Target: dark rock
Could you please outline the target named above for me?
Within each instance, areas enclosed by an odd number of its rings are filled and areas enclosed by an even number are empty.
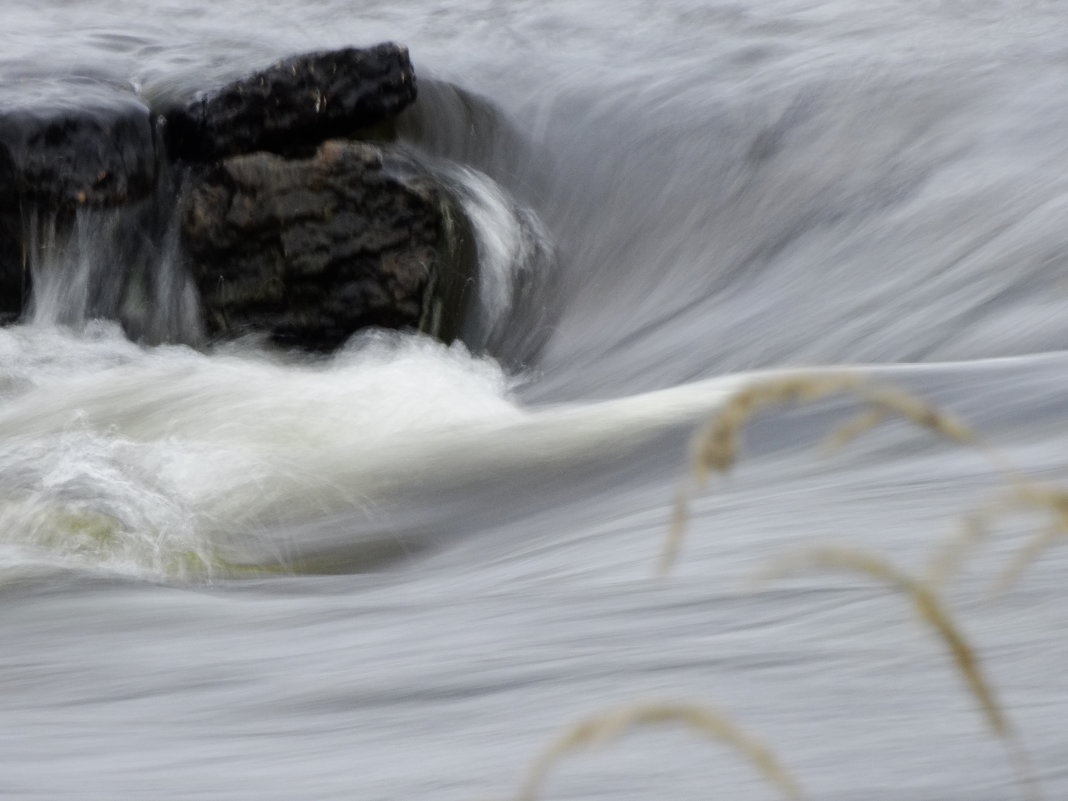
[[[205,161],[266,150],[291,156],[332,137],[347,135],[360,128],[372,127],[395,116],[416,98],[415,76],[405,47],[388,43],[365,49],[354,48],[296,56],[201,97],[188,104],[165,112],[167,141],[172,155],[186,160]]]
[[[64,85],[65,96],[52,81],[38,93],[33,85],[18,84],[19,94],[15,103],[0,94],[0,207],[10,209],[29,199],[51,208],[72,207],[82,204],[113,205],[146,195],[154,184],[156,165],[154,137],[148,108],[128,90],[93,83],[72,81]]]
[[[332,349],[361,327],[420,328],[448,339],[454,335],[464,302],[464,287],[470,283],[461,218],[451,202],[408,158],[364,142],[328,141],[310,158],[289,160],[267,152],[234,157],[205,168],[191,178],[183,204],[182,231],[194,278],[202,296],[205,323],[213,335],[231,335],[248,331],[266,331],[279,343],[323,350]]]
[[[28,252],[26,220],[53,216],[70,222],[74,209],[101,206],[119,206],[149,196],[156,180],[157,164],[154,133],[148,108],[135,96],[130,85],[101,76],[6,75],[0,86],[0,324],[13,321],[21,314],[30,294],[32,253]]]
[[[21,313],[29,293],[28,278],[24,263],[21,242],[20,222],[17,215],[0,213],[0,324],[6,324],[15,321]]]

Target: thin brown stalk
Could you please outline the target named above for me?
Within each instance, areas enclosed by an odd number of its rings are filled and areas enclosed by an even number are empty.
[[[1002,572],[990,591],[990,596],[999,597],[1010,591],[1018,582],[1023,573],[1050,547],[1058,540],[1068,536],[1062,521],[1057,520],[1033,536],[1017,554],[1016,556]]]
[[[992,730],[1000,737],[1011,737],[1011,731],[1004,714],[987,682],[983,678],[977,657],[933,589],[924,581],[914,579],[878,554],[862,549],[843,546],[822,546],[803,550],[776,561],[759,579],[772,579],[809,569],[840,570],[865,574],[901,592],[910,598],[920,619],[933,629],[951,653],[958,671],[981,708]]]
[[[676,495],[676,499],[673,506],[670,526],[658,566],[658,575],[663,576],[667,573],[676,560],[681,546],[689,516],[690,491],[685,487],[680,487]]]
[[[969,515],[961,532],[937,553],[926,573],[931,584],[941,585],[948,581],[959,569],[966,555],[978,544],[989,537],[991,528],[1001,517],[1017,512],[1030,512],[1049,513],[1053,519],[1048,526],[1033,537],[1002,572],[989,593],[994,596],[999,596],[1010,590],[1017,582],[1022,574],[1059,538],[1068,537],[1068,491],[1042,485],[1032,481],[1016,480],[1011,490],[997,497],[984,508]]]
[[[930,561],[925,576],[928,583],[935,587],[944,587],[959,572],[966,556],[980,543],[988,537],[991,512],[987,510],[968,515],[957,533],[941,546]]]
[[[877,427],[887,419],[886,413],[881,409],[869,409],[864,411],[832,432],[825,442],[823,449],[827,455],[832,455],[865,433]]]
[[[873,385],[860,384],[856,390],[857,397],[871,405],[874,409],[901,417],[918,427],[928,430],[937,435],[960,444],[973,445],[977,443],[977,437],[971,429],[959,419],[916,397],[900,389]]]
[[[993,731],[1001,737],[1011,739],[1013,734],[1003,711],[997,702],[990,686],[983,677],[977,656],[949,615],[948,611],[931,587],[922,582],[915,581],[910,584],[910,592],[913,603],[920,617],[934,629],[950,651],[958,670],[980,705]]]
[[[692,496],[703,489],[712,473],[726,474],[735,466],[741,449],[741,435],[745,425],[759,413],[771,408],[792,406],[843,393],[851,394],[868,407],[864,413],[833,432],[829,441],[835,448],[846,444],[890,417],[898,417],[955,442],[972,445],[978,444],[972,430],[956,418],[902,390],[869,384],[860,374],[847,373],[827,375],[800,374],[755,382],[731,395],[718,411],[699,427],[691,441],[691,456],[688,480],[691,485],[679,492],[672,514],[672,522],[659,563],[659,574],[665,574],[675,562],[689,515],[689,502]]]
[[[805,549],[775,561],[769,569],[758,576],[757,581],[773,579],[808,569],[828,569],[862,573],[885,584],[909,597],[918,617],[935,632],[952,656],[954,664],[970,693],[976,700],[991,730],[1004,741],[1021,783],[1030,798],[1041,798],[1041,793],[1029,766],[1026,754],[1020,746],[1001,706],[997,701],[990,685],[983,675],[978,657],[932,586],[923,580],[915,579],[878,554],[861,549],[842,546],[824,546]]]
[[[790,406],[803,402],[809,402],[842,392],[856,389],[861,383],[861,377],[851,374],[827,376],[800,375],[755,382],[732,395],[717,413],[708,419],[700,428],[693,439],[691,472],[699,487],[703,485],[712,471],[726,473],[733,467],[739,453],[741,430],[756,414],[771,407]]]
[[[767,747],[739,727],[725,713],[711,707],[677,703],[651,703],[626,707],[586,718],[567,730],[551,743],[531,767],[517,797],[517,801],[535,801],[552,768],[564,757],[578,750],[605,744],[617,739],[634,728],[663,724],[681,724],[735,748],[753,764],[764,779],[778,787],[786,798],[802,799],[800,787]]]

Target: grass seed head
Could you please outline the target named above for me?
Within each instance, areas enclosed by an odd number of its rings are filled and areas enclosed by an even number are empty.
[[[736,465],[741,449],[741,435],[745,426],[760,412],[774,407],[789,407],[843,393],[850,393],[867,406],[864,412],[832,433],[828,443],[832,450],[841,447],[892,417],[901,418],[937,435],[962,444],[976,445],[977,441],[971,429],[954,417],[904,391],[870,384],[859,373],[799,374],[754,382],[728,397],[721,407],[699,427],[691,441],[691,461],[688,479],[692,486],[679,493],[673,510],[670,528],[657,570],[662,576],[671,568],[679,551],[689,516],[689,504],[693,496],[704,487],[713,472],[726,474]]]
[[[872,385],[857,385],[856,395],[875,409],[881,410],[885,413],[898,416],[920,428],[928,430],[937,435],[961,444],[972,445],[977,444],[977,438],[971,428],[955,417],[902,390]]]

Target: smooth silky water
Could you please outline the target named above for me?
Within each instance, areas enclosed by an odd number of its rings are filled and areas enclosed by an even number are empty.
[[[990,734],[945,651],[899,596],[854,575],[807,573],[745,592],[745,581],[781,552],[828,541],[874,549],[909,569],[922,567],[968,511],[988,503],[1005,481],[986,454],[893,422],[828,457],[819,441],[856,409],[846,398],[762,418],[749,428],[739,468],[696,500],[677,565],[664,579],[654,577],[693,428],[735,389],[771,371],[857,369],[956,412],[1027,476],[1056,483],[1067,479],[1068,165],[1065,12],[1056,2],[413,2],[45,2],[0,9],[6,92],[40,92],[57,73],[91,74],[159,99],[214,85],[296,52],[393,40],[409,45],[423,94],[400,126],[403,142],[453,187],[472,220],[481,257],[480,302],[460,342],[449,347],[411,334],[361,333],[331,358],[277,353],[255,339],[206,347],[172,234],[160,248],[137,328],[145,345],[104,319],[116,213],[84,213],[63,242],[44,218],[32,223],[51,246],[32,264],[38,292],[23,322],[0,330],[0,797],[15,799],[479,799],[512,797],[539,751],[571,721],[644,700],[716,704],[769,745],[811,798],[829,801],[1000,801],[1024,796],[1002,744]],[[1048,799],[1066,797],[1068,549],[1051,548],[1003,599],[985,595],[1001,569],[1045,520],[1038,516],[1000,524],[945,595],[1015,727]],[[545,795],[573,799],[773,799],[777,792],[731,750],[667,726],[563,762]]]

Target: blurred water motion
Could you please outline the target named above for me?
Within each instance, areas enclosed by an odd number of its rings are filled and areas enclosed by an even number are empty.
[[[1046,4],[765,3],[397,3],[175,0],[146,12],[135,2],[54,2],[0,12],[5,31],[6,95],[71,72],[134,87],[146,97],[176,96],[250,71],[294,52],[395,39],[409,45],[419,76],[439,82],[402,129],[412,150],[464,179],[486,253],[512,254],[545,236],[559,257],[534,284],[500,272],[480,325],[496,332],[486,355],[408,335],[364,334],[330,359],[299,359],[248,340],[209,350],[132,344],[115,325],[64,312],[63,292],[48,296],[54,313],[0,330],[0,593],[4,594],[1,715],[7,723],[0,789],[4,798],[465,799],[513,795],[531,761],[562,727],[591,713],[649,698],[719,704],[771,746],[813,799],[1002,801],[1018,794],[1012,766],[954,673],[950,659],[896,596],[853,576],[804,574],[745,595],[742,582],[780,552],[826,540],[874,549],[912,570],[1005,484],[986,456],[892,423],[824,459],[819,438],[856,412],[847,398],[762,418],[749,427],[737,471],[696,499],[678,565],[664,581],[653,578],[693,427],[730,392],[769,369],[853,366],[956,412],[1028,476],[1055,481],[1064,475],[1066,193],[1061,9]],[[947,593],[1051,799],[1065,796],[1063,551],[1051,549],[999,603],[982,603],[984,590],[1038,524],[1006,520]],[[545,789],[559,798],[774,798],[746,761],[684,733],[647,732],[559,765]],[[64,259],[101,273],[83,246]]]

